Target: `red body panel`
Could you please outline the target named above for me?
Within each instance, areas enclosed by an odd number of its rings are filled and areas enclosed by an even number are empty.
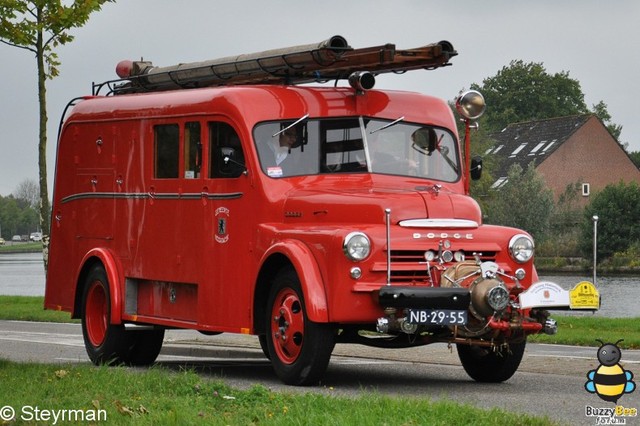
[[[446,102],[416,93],[371,91],[356,95],[353,89],[276,86],[246,86],[89,98],[77,104],[66,120],[58,144],[50,254],[45,302],[47,308],[68,310],[79,316],[79,291],[88,262],[104,262],[112,287],[112,323],[123,321],[191,328],[207,331],[259,332],[262,319],[261,309],[274,265],[292,264],[300,278],[309,316],[313,321],[339,323],[372,323],[383,311],[373,296],[377,289],[386,284],[386,252],[385,209],[391,209],[391,251],[415,254],[394,269],[403,285],[424,285],[425,279],[414,271],[426,271],[420,253],[436,247],[444,237],[456,248],[469,254],[478,252],[494,261],[509,275],[518,267],[524,269],[528,278],[521,283],[526,287],[535,274],[532,262],[517,266],[506,251],[510,237],[523,231],[482,225],[478,203],[464,194],[463,178],[450,182],[372,173],[309,175],[276,180],[263,172],[253,138],[253,128],[259,123],[272,120],[330,117],[372,117],[417,123],[446,129],[457,139],[454,117]],[[205,142],[202,148],[203,167],[200,177],[187,178],[182,151],[178,178],[154,179],[154,125],[201,123],[202,140],[208,141],[211,121],[226,123],[238,133],[247,172],[234,178],[209,178],[211,146]],[[372,255],[358,264],[363,277],[352,279],[350,269],[357,265],[342,253],[343,238],[352,231],[362,231],[371,237]],[[469,220],[479,225],[472,229],[417,229],[398,226],[399,221],[424,218]],[[451,154],[462,165],[459,150]]]

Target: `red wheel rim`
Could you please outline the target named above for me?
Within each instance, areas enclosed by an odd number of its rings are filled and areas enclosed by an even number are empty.
[[[297,360],[301,352],[304,334],[304,316],[301,302],[297,294],[294,290],[288,288],[280,291],[277,295],[272,308],[271,317],[271,332],[274,349],[279,359],[286,364],[292,364]]]
[[[87,333],[89,340],[94,347],[99,347],[104,341],[106,334],[108,319],[108,310],[106,293],[104,287],[100,281],[94,281],[90,286],[87,296],[85,311],[85,324]]]

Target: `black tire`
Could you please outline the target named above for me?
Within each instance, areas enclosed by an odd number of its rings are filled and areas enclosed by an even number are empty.
[[[258,336],[260,346],[266,358],[270,360],[270,355],[268,347],[267,339],[266,335],[263,334]]]
[[[82,303],[82,329],[85,346],[88,356],[95,365],[108,364],[119,364],[126,363],[129,350],[129,346],[123,325],[116,325],[110,324],[110,318],[111,310],[109,285],[104,267],[96,264],[89,272],[85,281]]]
[[[293,268],[289,267],[281,270],[276,276],[269,294],[266,316],[266,342],[270,360],[277,375],[285,384],[300,386],[317,384],[326,370],[335,344],[335,328],[329,324],[315,323],[308,319],[304,300],[298,276]]]
[[[155,330],[126,331],[126,337],[129,343],[128,352],[124,360],[126,364],[134,366],[148,366],[154,362],[161,351],[165,332],[164,328]]]
[[[526,344],[526,340],[519,343],[510,343],[508,349],[504,348],[496,351],[489,347],[475,346],[460,344],[457,345],[458,355],[463,367],[469,376],[476,381],[490,383],[498,383],[508,380],[517,371],[523,356]]]

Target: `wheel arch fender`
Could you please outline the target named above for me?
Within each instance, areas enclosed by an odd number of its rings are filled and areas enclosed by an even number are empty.
[[[110,324],[121,324],[122,320],[121,314],[122,310],[123,296],[122,291],[123,287],[122,282],[121,266],[115,255],[109,249],[103,248],[94,248],[87,253],[82,260],[81,265],[76,275],[76,286],[74,306],[72,314],[72,318],[80,318],[83,310],[82,306],[83,300],[82,300],[86,283],[86,278],[91,268],[97,264],[101,264],[105,270],[109,284],[111,312]]]
[[[327,298],[322,274],[319,266],[313,254],[307,245],[298,240],[283,240],[272,246],[262,257],[254,295],[254,316],[253,320],[254,326],[258,333],[264,330],[263,318],[265,314],[266,302],[272,279],[277,271],[288,265],[294,268],[299,278],[304,299],[308,318],[314,322],[329,322],[329,316]]]

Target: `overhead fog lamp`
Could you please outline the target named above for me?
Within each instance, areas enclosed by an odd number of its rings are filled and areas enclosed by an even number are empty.
[[[475,120],[482,116],[486,108],[486,104],[483,96],[479,91],[471,90],[460,95],[456,100],[455,106],[457,111],[467,120]]]

